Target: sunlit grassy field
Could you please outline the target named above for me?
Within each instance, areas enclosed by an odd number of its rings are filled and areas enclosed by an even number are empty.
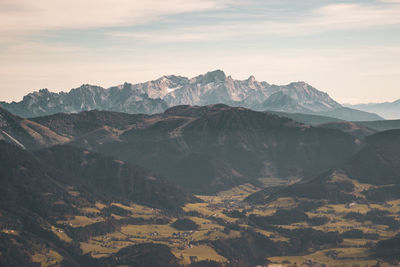
[[[212,245],[212,241],[239,238],[242,233],[238,230],[226,230],[224,224],[236,224],[242,229],[252,230],[276,242],[290,242],[290,239],[276,232],[260,229],[243,218],[232,218],[227,211],[239,211],[246,215],[271,216],[278,210],[296,208],[302,199],[286,198],[280,198],[264,205],[254,205],[242,201],[249,195],[261,189],[249,184],[245,184],[220,193],[214,196],[197,196],[205,202],[187,204],[182,208],[186,215],[175,216],[159,210],[136,204],[112,203],[108,205],[99,202],[92,206],[80,208],[82,215],[71,216],[69,219],[57,222],[58,226],[51,226],[52,231],[62,240],[70,243],[72,239],[59,226],[67,225],[74,228],[87,226],[97,222],[103,222],[102,210],[109,207],[114,206],[127,211],[126,215],[111,214],[112,219],[119,220],[131,218],[140,218],[147,220],[164,219],[164,224],[152,224],[146,223],[142,225],[126,224],[113,232],[99,236],[95,236],[80,244],[83,253],[88,253],[93,257],[107,257],[125,247],[141,243],[159,243],[169,246],[174,255],[184,264],[189,264],[191,256],[198,260],[214,260],[220,262],[228,262],[226,258],[216,252]],[[289,266],[307,264],[325,264],[329,266],[373,266],[378,262],[371,258],[369,246],[381,240],[395,236],[400,231],[391,229],[386,225],[375,224],[369,221],[359,222],[345,217],[351,212],[365,214],[374,209],[388,211],[391,217],[400,220],[400,199],[385,203],[355,204],[350,206],[343,204],[327,204],[305,213],[309,218],[326,217],[328,222],[315,226],[305,222],[298,222],[287,225],[276,225],[284,229],[312,228],[319,231],[343,233],[353,229],[361,230],[366,234],[376,234],[379,239],[353,238],[345,238],[337,247],[315,251],[310,251],[307,255],[278,257],[271,257],[267,259],[278,266]],[[197,230],[184,231],[175,229],[172,225],[179,218],[188,218],[199,226]],[[54,255],[50,258],[58,260],[57,254],[36,253],[34,257],[37,262],[53,262],[48,260],[49,254]],[[262,183],[274,185],[285,184],[295,181],[270,178],[265,178]],[[379,266],[390,266],[381,262]],[[360,184],[359,189],[368,187]],[[340,177],[336,179],[347,179]]]

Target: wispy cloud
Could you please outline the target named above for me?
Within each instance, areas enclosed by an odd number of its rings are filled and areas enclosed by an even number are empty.
[[[326,5],[298,15],[297,19],[288,19],[289,22],[278,20],[271,20],[267,17],[262,18],[259,15],[257,20],[247,21],[220,21],[212,25],[183,26],[168,30],[156,30],[143,32],[137,31],[124,31],[110,32],[110,36],[117,38],[129,38],[151,42],[179,42],[198,41],[225,40],[234,39],[240,37],[245,37],[269,35],[280,36],[297,36],[315,34],[330,31],[334,31],[377,28],[387,26],[400,25],[400,6],[399,1],[391,0],[384,0],[391,3],[378,4],[346,4],[346,3]]]
[[[284,36],[309,35],[329,31],[373,28],[391,25],[400,25],[400,0],[380,0],[376,2],[362,3],[347,3],[329,4],[309,10],[293,11],[288,8],[290,1],[286,1],[279,9],[279,13],[285,20],[277,16],[272,16],[270,11],[277,7],[269,7],[267,3],[263,5],[255,5],[255,0],[147,0],[145,4],[140,0],[45,0],[36,1],[30,0],[1,0],[0,5],[0,29],[4,42],[11,41],[17,36],[22,37],[26,35],[51,30],[109,28],[109,36],[116,38],[127,38],[152,42],[185,42],[219,40],[227,40],[245,36],[275,35]],[[212,24],[206,19],[191,23],[187,21],[187,17],[182,19],[178,15],[202,11],[204,17],[210,16],[213,20]],[[130,27],[141,24],[150,24],[155,26],[145,31],[137,30],[134,26],[130,31],[113,30],[112,27]],[[160,29],[164,22],[168,24],[168,19],[172,19],[175,24],[167,29]],[[228,13],[223,11],[228,7],[237,7]]]
[[[141,0],[116,0],[112,1],[106,0],[42,0],[38,1],[32,0],[2,0],[0,3],[0,33],[7,33],[22,34],[34,31],[61,29],[82,29],[102,27],[122,26],[140,24],[159,19],[164,16],[168,15],[192,12],[221,9],[226,7],[230,4],[230,0],[147,0],[145,3]]]

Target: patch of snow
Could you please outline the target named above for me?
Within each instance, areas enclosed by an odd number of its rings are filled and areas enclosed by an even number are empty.
[[[0,129],[0,131],[13,141],[13,142],[19,146],[24,149],[26,149],[24,145],[17,140],[6,132]]]
[[[177,86],[179,87],[170,88],[168,87],[166,88],[168,93],[170,93],[178,89],[182,88],[182,86]]]

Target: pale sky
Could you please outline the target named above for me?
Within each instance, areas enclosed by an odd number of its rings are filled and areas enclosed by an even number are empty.
[[[17,101],[30,92],[45,88],[55,92],[66,91],[86,83],[107,87],[127,82],[136,83],[159,78],[163,75],[173,74],[191,77],[219,68],[236,79],[245,79],[253,74],[257,80],[277,84],[287,84],[294,81],[304,81],[325,92],[341,103],[352,103],[393,101],[400,98],[400,0],[344,0],[340,1],[322,0],[112,0],[0,0],[0,100]]]

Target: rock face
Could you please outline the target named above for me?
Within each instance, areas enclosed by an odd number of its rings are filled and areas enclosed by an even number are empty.
[[[129,113],[158,113],[163,111],[168,107],[164,101],[160,99],[154,99],[131,88],[127,83],[121,86],[105,89],[101,87],[89,85],[83,85],[77,89],[73,89],[68,93],[53,93],[45,89],[29,94],[23,98],[22,102],[0,103],[3,107],[13,113],[25,118],[30,117],[35,117],[59,113],[61,112],[68,113],[75,113],[87,110],[95,110],[93,109],[124,112]]]
[[[281,86],[270,84],[266,82],[258,82],[252,75],[246,80],[235,80],[219,69],[190,79],[185,77],[171,75],[162,77],[156,80],[138,84],[131,84],[127,83],[106,89],[101,87],[86,84],[67,93],[53,93],[45,89],[29,94],[20,102],[5,103],[1,102],[0,104],[11,112],[22,117],[34,117],[54,114],[59,112],[72,113],[93,109],[131,113],[144,113],[149,114],[160,113],[173,106],[180,105],[207,105],[221,103],[233,106],[240,106],[256,110],[264,111],[264,110],[313,114],[323,112],[327,116],[331,115],[338,118],[355,120],[359,117],[363,120],[376,120],[381,119],[378,115],[362,112],[355,113],[353,109],[345,109],[325,93],[318,90],[304,82],[296,82]]]

